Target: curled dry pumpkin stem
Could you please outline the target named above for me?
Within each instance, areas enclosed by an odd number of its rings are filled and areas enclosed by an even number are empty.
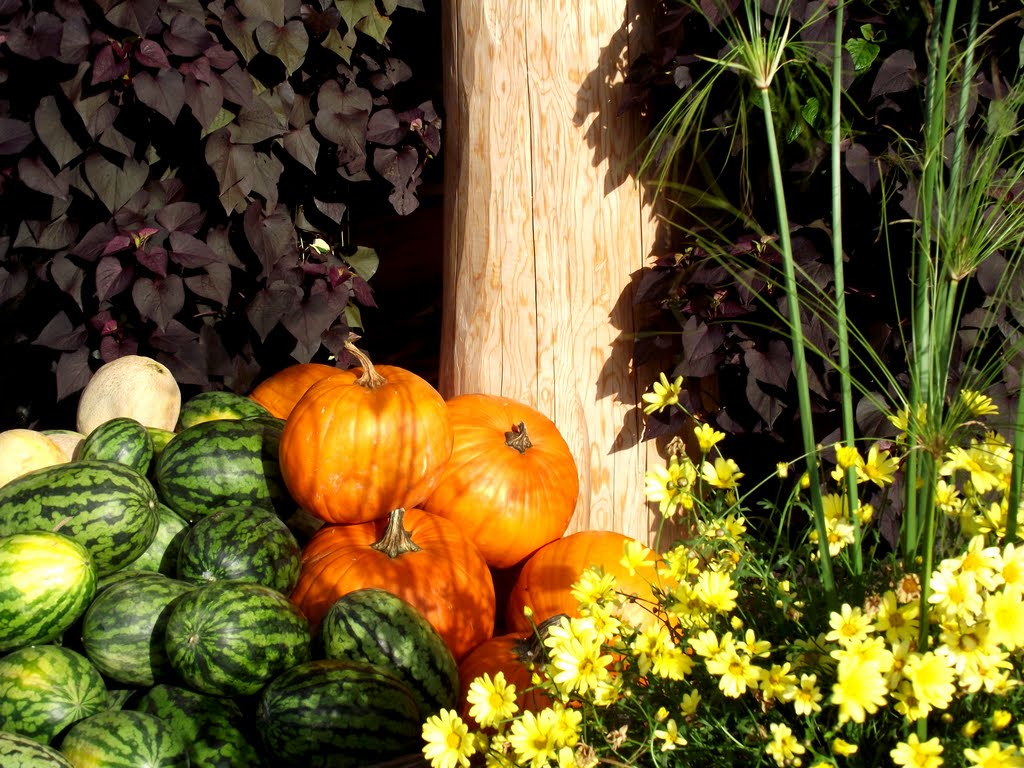
[[[405,511],[402,507],[389,512],[389,521],[386,529],[380,540],[370,545],[372,548],[394,558],[406,553],[420,551],[420,547],[412,540],[410,532],[404,528],[403,520]]]
[[[533,447],[532,443],[527,432],[524,422],[520,421],[518,425],[513,425],[512,430],[505,433],[505,437],[506,445],[518,451],[522,454],[525,454],[527,450]]]
[[[355,346],[354,342],[358,340],[359,336],[351,333],[344,343],[344,348],[354,356],[358,361],[363,370],[363,372],[355,382],[357,385],[372,389],[378,388],[386,383],[387,379],[379,373],[378,373],[368,355],[362,350]]]

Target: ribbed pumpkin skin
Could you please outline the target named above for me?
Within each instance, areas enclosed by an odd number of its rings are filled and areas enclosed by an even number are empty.
[[[529,633],[533,626],[523,613],[523,607],[529,605],[534,613],[532,621],[538,624],[560,612],[575,617],[579,616],[578,602],[571,594],[572,585],[578,581],[584,570],[592,566],[599,566],[616,577],[618,591],[628,594],[636,594],[646,601],[654,601],[650,583],[655,577],[655,568],[641,568],[632,576],[620,562],[624,554],[624,546],[631,538],[617,532],[586,530],[551,542],[532,555],[524,564],[510,593],[506,606],[506,624],[512,632]],[[638,610],[638,620],[643,620],[642,611]]]
[[[371,547],[384,533],[389,521],[383,520],[354,525],[332,525],[320,529],[305,546],[299,579],[291,597],[314,625],[318,625],[329,608],[340,596],[365,587],[384,589],[398,596],[417,609],[440,634],[457,660],[493,634],[495,613],[495,594],[490,572],[481,554],[451,522],[414,508],[404,511],[404,527],[420,550],[392,557]]]
[[[526,655],[533,641],[540,642],[535,636],[511,633],[493,637],[475,648],[459,665],[459,712],[464,719],[468,717],[470,706],[466,699],[470,687],[475,679],[487,673],[493,679],[498,672],[502,672],[507,682],[515,685],[517,703],[521,710],[540,711],[551,704],[551,700],[543,691],[533,688],[532,675]]]
[[[299,363],[287,367],[270,376],[254,388],[248,397],[265,408],[273,415],[279,418],[286,419],[298,401],[312,385],[324,378],[341,372],[340,368],[318,363]]]
[[[377,366],[375,370],[387,382],[374,388],[357,383],[363,369],[358,368],[342,371],[313,385],[292,409],[282,434],[279,451],[281,472],[289,492],[300,507],[330,523],[361,523],[379,518],[394,509],[418,506],[429,496],[452,452],[453,436],[447,406],[439,394],[425,379],[396,366]]]
[[[579,492],[577,468],[568,445],[552,421],[533,407],[499,396],[480,394],[468,394],[451,398],[448,403],[454,436],[453,452],[433,492],[423,505],[426,510],[454,521],[478,548],[492,567],[507,568],[519,562],[545,544],[563,535],[573,514]],[[522,424],[531,444],[522,451],[508,445],[519,435],[513,433]]]

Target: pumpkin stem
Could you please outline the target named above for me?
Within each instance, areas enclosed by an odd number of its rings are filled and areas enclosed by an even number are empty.
[[[389,521],[386,529],[380,540],[372,544],[371,547],[387,555],[392,559],[406,553],[420,551],[421,549],[412,539],[409,531],[404,528],[403,521],[405,511],[402,507],[389,512]]]
[[[505,433],[506,446],[516,449],[523,455],[529,449],[534,447],[527,433],[524,422],[520,421],[518,425],[513,425],[512,430]]]
[[[355,341],[359,340],[360,336],[350,333],[344,344],[344,348],[354,356],[358,361],[363,370],[363,372],[355,382],[357,385],[372,389],[378,388],[386,383],[386,378],[377,372],[373,364],[367,354],[362,350],[355,346]]]

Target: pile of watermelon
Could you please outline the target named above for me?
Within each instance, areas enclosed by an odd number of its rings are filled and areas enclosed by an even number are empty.
[[[458,663],[439,633],[417,608],[388,590],[368,587],[344,594],[315,625],[289,597],[300,576],[303,548],[320,523],[296,508],[281,479],[276,450],[285,423],[245,396],[223,392],[204,394],[183,402],[174,429],[157,428],[126,415],[107,418],[81,436],[72,460],[31,470],[0,486],[0,763],[4,768],[180,766],[369,766],[420,752],[422,721],[442,708],[458,706]]]

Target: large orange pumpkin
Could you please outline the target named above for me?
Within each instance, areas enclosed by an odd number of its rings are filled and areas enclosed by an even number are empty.
[[[579,580],[584,570],[592,566],[601,566],[605,572],[615,575],[619,592],[638,596],[645,606],[656,602],[651,583],[656,577],[654,568],[641,568],[631,575],[621,563],[625,545],[632,538],[617,532],[593,530],[584,530],[554,541],[541,548],[525,562],[511,590],[506,608],[506,623],[509,631],[527,633],[532,628],[531,620],[524,615],[524,607],[529,606],[533,612],[532,622],[538,624],[560,613],[575,617],[579,616],[578,601],[571,595],[572,585]],[[640,620],[650,615],[643,607],[636,606],[627,618]],[[648,556],[653,563],[655,555]]]
[[[312,385],[324,378],[339,373],[341,369],[321,363],[299,363],[284,368],[270,376],[255,387],[248,397],[264,407],[275,417],[286,419],[298,401]]]
[[[540,638],[535,634],[510,633],[493,637],[475,648],[459,665],[459,712],[464,719],[468,719],[470,706],[466,699],[470,685],[477,678],[487,674],[493,679],[498,672],[502,672],[507,682],[515,685],[517,703],[520,709],[537,712],[551,705],[551,698],[542,690],[533,686],[531,664],[538,669],[543,665],[543,651]]]
[[[577,468],[569,447],[553,422],[534,408],[504,397],[481,394],[467,394],[451,398],[448,402],[454,436],[453,452],[433,493],[423,504],[424,509],[455,521],[477,546],[489,564],[497,568],[507,568],[519,562],[545,544],[563,535],[573,514],[579,493]]]
[[[304,548],[300,576],[290,597],[314,625],[319,623],[330,606],[340,597],[357,589],[368,587],[384,589],[400,597],[418,609],[443,637],[456,659],[461,659],[472,649],[492,636],[495,622],[495,593],[490,573],[481,555],[453,523],[418,509],[394,510],[387,518],[357,525],[330,525],[318,530]]]
[[[312,385],[293,407],[281,436],[279,448],[280,472],[289,492],[299,507],[329,523],[361,523],[387,515],[393,509],[419,506],[433,490],[452,451],[453,437],[447,406],[438,392],[423,378],[397,366],[374,366],[362,352],[350,344],[345,346],[359,358],[363,367],[339,372]]]

